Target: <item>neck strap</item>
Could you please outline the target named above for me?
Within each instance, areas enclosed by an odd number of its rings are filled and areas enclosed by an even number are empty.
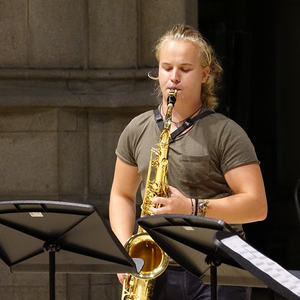
[[[202,112],[200,111],[195,117],[191,118],[187,118],[182,125],[173,132],[171,133],[171,137],[170,142],[173,142],[177,136],[190,127],[198,120],[203,118],[215,112],[214,111],[209,109],[208,109]],[[154,115],[156,122],[158,126],[161,131],[163,130],[163,119],[160,113],[158,108],[157,107],[154,111]]]

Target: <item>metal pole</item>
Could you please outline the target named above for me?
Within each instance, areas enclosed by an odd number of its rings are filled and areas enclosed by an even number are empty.
[[[50,300],[55,300],[55,250],[50,250],[49,253],[49,290]]]
[[[210,266],[211,285],[211,299],[213,300],[217,300],[217,267],[212,263]]]

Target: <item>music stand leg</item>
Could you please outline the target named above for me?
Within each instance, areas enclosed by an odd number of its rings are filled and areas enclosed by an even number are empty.
[[[49,290],[50,300],[55,300],[55,251],[49,251]]]
[[[210,265],[210,266],[211,288],[211,299],[213,300],[217,300],[217,267],[213,264]]]
[[[217,268],[221,263],[222,262],[213,255],[208,255],[205,259],[206,263],[210,266],[210,275],[211,293],[211,299],[213,300],[217,300]]]
[[[49,253],[49,292],[50,300],[55,300],[55,274],[56,270],[55,259],[56,251],[57,253],[60,249],[60,245],[56,244],[55,242],[47,241],[44,245],[44,251],[48,251]]]

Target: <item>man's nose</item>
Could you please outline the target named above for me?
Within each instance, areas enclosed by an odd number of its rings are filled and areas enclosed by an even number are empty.
[[[172,71],[171,76],[171,81],[177,83],[180,81],[180,77],[179,74],[178,69],[174,68]]]

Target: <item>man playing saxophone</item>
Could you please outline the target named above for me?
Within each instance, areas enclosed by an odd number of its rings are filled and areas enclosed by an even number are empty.
[[[148,111],[134,118],[126,127],[120,137],[116,152],[117,156],[110,200],[110,220],[112,229],[123,245],[133,233],[136,217],[136,194],[140,185],[142,196],[145,190],[150,152],[159,139],[161,131],[159,124],[160,119],[164,120],[167,109],[167,100],[170,90],[177,90],[177,99],[172,114],[170,132],[174,134],[170,141],[168,156],[168,197],[154,197],[151,214],[183,214],[204,216],[223,220],[242,233],[242,224],[264,220],[267,214],[267,205],[263,181],[257,157],[253,145],[241,127],[228,118],[214,111],[217,105],[215,87],[221,76],[222,69],[211,47],[197,30],[185,25],[176,25],[162,36],[156,45],[156,56],[159,67],[158,78],[150,77],[159,81],[161,102],[156,112]],[[210,287],[204,284],[194,275],[178,266],[171,266],[156,280],[153,300],[170,299],[210,299]],[[249,299],[249,292],[247,288],[226,286],[218,286],[218,299]],[[119,278],[122,283],[123,277],[120,273]]]

